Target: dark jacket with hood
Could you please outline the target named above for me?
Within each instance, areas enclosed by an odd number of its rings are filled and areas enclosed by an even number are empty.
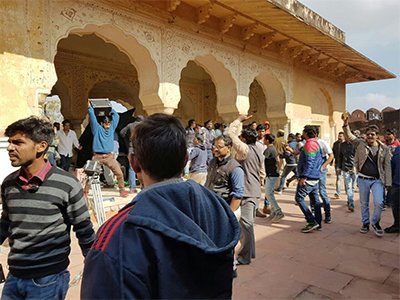
[[[193,181],[169,180],[148,187],[138,194],[134,201],[105,223],[100,229],[92,248],[86,258],[81,291],[81,299],[158,299],[176,299],[193,298],[198,299],[231,298],[232,286],[233,250],[240,237],[240,226],[227,203],[207,189]]]

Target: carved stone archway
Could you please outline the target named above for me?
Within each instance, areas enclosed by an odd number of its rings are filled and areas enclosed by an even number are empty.
[[[150,53],[147,48],[140,44],[134,36],[127,34],[112,24],[99,25],[89,24],[82,27],[74,27],[70,28],[66,35],[58,38],[57,45],[61,38],[66,37],[70,34],[81,36],[94,34],[103,40],[104,42],[112,44],[128,57],[131,63],[137,71],[137,79],[140,83],[139,96],[145,110],[149,109],[150,110],[156,106],[163,106],[163,102],[159,96],[159,76],[157,66]],[[81,85],[79,95],[74,95],[77,97],[71,97],[75,103],[74,102],[74,107],[82,108],[86,105],[88,94],[88,89],[85,89],[84,77]],[[151,39],[151,34],[149,33],[148,39]],[[80,70],[75,70],[78,75]]]

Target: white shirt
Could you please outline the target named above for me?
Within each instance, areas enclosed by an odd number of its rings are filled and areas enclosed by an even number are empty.
[[[318,142],[321,148],[322,154],[325,160],[326,159],[327,159],[329,155],[333,153],[332,149],[328,143],[324,140],[320,139],[318,139]]]
[[[58,147],[58,151],[60,155],[68,156],[70,157],[74,156],[72,151],[74,146],[78,149],[80,145],[77,138],[76,134],[73,130],[69,130],[67,134],[65,134],[64,130],[59,130],[57,133],[57,137],[59,142]]]

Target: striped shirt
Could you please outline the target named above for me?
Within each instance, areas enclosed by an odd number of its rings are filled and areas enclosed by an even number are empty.
[[[66,269],[69,264],[70,242],[70,233],[71,225],[76,233],[82,251],[85,256],[95,238],[92,225],[83,195],[82,187],[74,176],[57,167],[52,167],[47,174],[44,181],[35,190],[24,190],[18,182],[19,170],[11,174],[2,182],[1,195],[3,203],[3,210],[1,218],[0,244],[8,237],[11,249],[8,258],[10,273],[18,278],[36,278],[58,273]]]

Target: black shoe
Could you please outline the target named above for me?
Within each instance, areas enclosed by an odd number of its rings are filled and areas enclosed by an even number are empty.
[[[363,224],[363,225],[360,229],[360,233],[361,233],[365,234],[369,232],[369,224]]]
[[[372,227],[375,233],[378,237],[382,237],[384,233],[384,232],[379,223],[378,221],[377,223],[373,224]]]
[[[386,233],[400,233],[400,228],[393,225],[392,226],[385,228],[384,231]]]
[[[234,269],[232,274],[232,278],[237,278],[238,277],[237,270],[238,269]]]
[[[330,217],[325,217],[324,223],[325,222],[327,224],[331,224],[332,220],[331,222],[331,217],[329,216]]]

